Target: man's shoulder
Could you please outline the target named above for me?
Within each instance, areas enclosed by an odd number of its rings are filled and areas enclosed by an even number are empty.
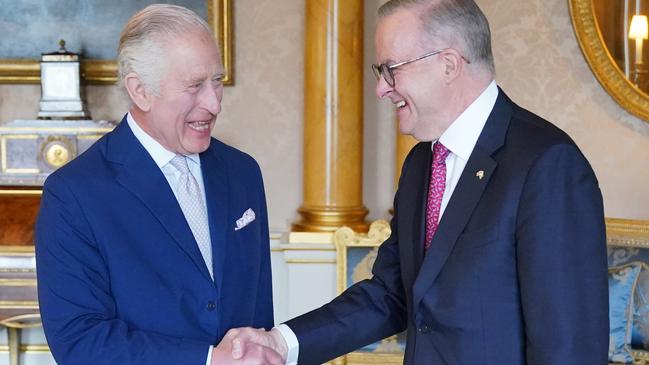
[[[106,164],[104,154],[107,137],[107,135],[104,135],[86,150],[63,166],[54,171],[46,180],[45,184],[46,186],[54,180],[65,180],[71,183],[84,181],[88,181],[92,179],[101,179],[105,176]]]
[[[251,155],[225,143],[215,138],[212,138],[209,148],[206,152],[211,153],[229,166],[233,167],[252,168],[259,169],[258,164],[254,158]]]
[[[209,171],[223,171],[234,183],[239,184],[243,183],[257,185],[263,185],[263,181],[261,169],[256,160],[250,155],[217,139],[213,138],[207,151],[201,153],[201,163],[206,163]],[[202,156],[207,153],[210,156]]]
[[[538,115],[520,106],[514,105],[511,124],[508,132],[509,140],[519,141],[529,149],[538,148],[547,148],[556,145],[576,145],[569,135],[557,125]]]
[[[497,158],[501,161],[505,161],[517,171],[525,171],[542,161],[560,156],[571,156],[587,163],[586,157],[572,138],[558,126],[526,109],[516,106],[515,105],[507,132],[503,148],[499,152]]]

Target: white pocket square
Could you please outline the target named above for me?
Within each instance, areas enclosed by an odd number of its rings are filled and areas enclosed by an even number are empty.
[[[255,220],[256,216],[255,217],[255,212],[250,208],[248,208],[239,219],[236,220],[236,224],[235,231],[237,231],[243,228],[250,223]]]

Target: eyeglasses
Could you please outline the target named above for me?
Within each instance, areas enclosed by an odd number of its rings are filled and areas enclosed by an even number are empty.
[[[448,49],[448,48],[443,49],[430,52],[418,57],[405,61],[390,65],[385,63],[377,65],[372,63],[372,70],[378,82],[381,76],[385,79],[386,83],[391,87],[395,87],[395,82],[393,70],[405,65],[415,62],[422,59],[436,55]],[[461,56],[464,61],[468,64],[471,62],[465,58],[466,57]]]

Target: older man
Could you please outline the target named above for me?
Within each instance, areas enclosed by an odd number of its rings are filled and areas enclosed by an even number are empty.
[[[514,104],[494,83],[494,69],[488,21],[473,0],[391,0],[381,7],[376,33],[377,65],[372,66],[378,81],[376,92],[380,98],[389,99],[396,107],[400,131],[421,141],[405,160],[395,202],[391,236],[380,248],[371,279],[359,283],[323,307],[289,321],[268,333],[246,329],[237,331],[235,351],[237,356],[243,351],[238,346],[253,341],[276,349],[290,363],[317,364],[406,329],[405,364],[491,365],[606,364],[608,343],[607,278],[604,222],[601,193],[594,173],[575,143],[557,127]]]
[[[273,323],[267,215],[262,178],[258,165],[251,157],[210,137],[216,118],[221,109],[223,68],[218,48],[212,33],[204,21],[190,10],[174,5],[152,5],[133,15],[121,35],[118,54],[120,80],[130,99],[131,105],[128,113],[116,129],[102,138],[86,152],[50,176],[45,183],[36,234],[39,299],[44,328],[52,353],[59,364],[128,365],[263,363],[277,363],[279,357],[271,352],[262,353],[258,345],[246,348],[248,357],[232,360],[229,337],[221,342],[228,328],[246,326],[271,328]]]

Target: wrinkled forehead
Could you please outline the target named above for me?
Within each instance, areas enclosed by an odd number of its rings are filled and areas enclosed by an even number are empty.
[[[210,78],[216,75],[223,73],[223,66],[221,60],[220,51],[214,39],[201,33],[189,33],[168,38],[163,46],[167,58],[168,72],[173,73],[184,80],[189,81]]]
[[[163,32],[153,35],[152,36],[161,44],[165,46],[172,45],[179,43],[202,43],[208,45],[213,45],[220,51],[217,40],[213,33],[204,30],[200,28],[190,28],[186,30],[178,32]]]

